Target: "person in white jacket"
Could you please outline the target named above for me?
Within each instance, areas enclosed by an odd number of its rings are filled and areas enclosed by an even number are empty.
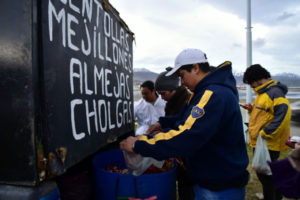
[[[153,82],[148,80],[148,81],[143,82],[140,87],[141,90],[142,98],[138,101],[134,103],[134,118],[137,120],[138,126],[136,130],[136,135],[140,135],[146,133],[146,132],[150,126],[151,125],[158,121],[159,117],[164,116],[165,114],[165,107],[166,103],[156,92]]]

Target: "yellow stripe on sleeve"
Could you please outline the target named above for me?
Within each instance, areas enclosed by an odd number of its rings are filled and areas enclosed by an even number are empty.
[[[157,141],[164,140],[168,140],[180,134],[186,130],[188,130],[192,127],[196,120],[196,118],[193,118],[191,113],[185,122],[184,125],[180,125],[179,128],[179,130],[171,130],[165,133],[162,132],[155,135],[153,138],[149,139],[148,140],[147,136],[141,136],[139,140],[144,141],[150,144],[154,145]],[[202,109],[203,109],[210,99],[213,93],[212,91],[208,90],[206,90],[201,98],[199,102],[196,106]]]

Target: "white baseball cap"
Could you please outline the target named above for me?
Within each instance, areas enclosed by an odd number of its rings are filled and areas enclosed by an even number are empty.
[[[179,68],[185,65],[201,63],[205,63],[208,62],[207,58],[205,53],[198,49],[185,49],[179,53],[175,60],[174,68],[166,74],[166,76],[170,76],[176,72]]]

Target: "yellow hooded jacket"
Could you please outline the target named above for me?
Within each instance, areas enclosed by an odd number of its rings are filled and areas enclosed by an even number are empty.
[[[290,105],[288,100],[285,96],[287,92],[287,87],[279,82],[278,83],[271,79],[269,81],[258,87],[254,88],[254,90],[257,95],[253,106],[251,111],[249,111],[250,116],[249,125],[249,133],[250,137],[249,141],[251,146],[254,147],[256,146],[256,141],[259,133],[266,140],[269,150],[276,151],[283,151],[288,149],[285,143],[290,135],[290,124],[291,112]]]

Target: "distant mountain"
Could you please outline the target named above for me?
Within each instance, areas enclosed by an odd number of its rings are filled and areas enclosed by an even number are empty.
[[[282,73],[280,74],[274,75],[273,77],[275,80],[280,82],[283,83],[289,87],[299,87],[300,85],[300,76],[292,73]]]
[[[145,68],[134,68],[134,70],[133,68],[134,72],[151,72],[151,71]]]
[[[292,73],[281,73],[273,76],[272,77],[274,80],[282,83],[288,86],[289,87],[300,87],[300,76]],[[150,70],[143,68],[137,68],[135,69],[134,70],[134,74],[133,81],[134,79],[134,84],[138,85],[147,80],[150,80],[155,81],[158,75],[158,73],[152,72]],[[235,73],[234,76],[237,82],[237,85],[244,85],[243,80],[243,73]]]
[[[138,85],[142,83],[147,80],[150,80],[154,82],[156,79],[158,75],[158,73],[152,72],[150,70],[143,68],[137,68],[132,71],[134,71],[134,75],[133,78],[134,84]]]
[[[272,77],[275,81],[280,82],[288,86],[289,87],[299,87],[300,85],[300,76],[292,73],[282,73],[272,76]],[[243,74],[239,73],[237,73],[234,75],[237,82],[237,85],[244,85],[243,80]]]
[[[283,77],[295,79],[300,79],[300,76],[296,74],[284,72],[285,73],[276,74],[275,77]]]

